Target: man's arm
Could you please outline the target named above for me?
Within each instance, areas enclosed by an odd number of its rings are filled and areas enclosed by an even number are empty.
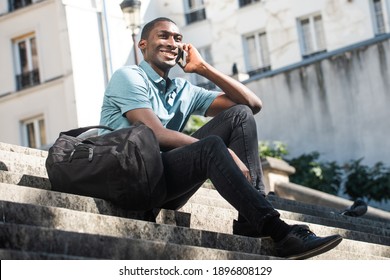
[[[135,109],[127,112],[126,115],[127,119],[132,123],[140,121],[152,129],[160,145],[161,150],[171,150],[171,149],[187,145],[195,142],[200,140],[180,132],[168,129],[163,126],[160,121],[151,109]],[[237,156],[231,149],[228,149],[233,159],[246,178],[250,181],[250,175],[249,170],[241,160]]]
[[[187,64],[183,70],[186,72],[196,73],[206,78],[218,86],[223,91],[221,95],[216,98],[209,108],[206,113],[207,116],[214,116],[220,112],[236,104],[241,104],[249,106],[254,114],[258,113],[262,107],[262,102],[250,89],[238,81],[222,73],[209,64],[202,58],[197,50],[190,44],[185,44],[184,47],[188,54],[187,59]]]
[[[147,126],[152,129],[159,143],[162,150],[168,150],[179,147],[187,145],[199,140],[183,133],[165,128],[161,123],[161,122],[152,110],[153,109],[134,109],[126,112],[126,117],[131,123],[142,122]]]

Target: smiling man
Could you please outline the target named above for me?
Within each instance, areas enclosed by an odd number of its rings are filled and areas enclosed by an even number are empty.
[[[258,143],[256,123],[253,115],[261,110],[262,102],[249,88],[217,70],[204,60],[194,46],[182,42],[182,35],[174,22],[167,18],[158,18],[146,24],[142,31],[138,46],[141,50],[144,58],[140,65],[126,66],[117,70],[112,77],[105,92],[101,114],[101,124],[117,129],[127,127],[137,122],[142,122],[153,130],[160,145],[166,183],[167,194],[162,205],[155,205],[155,208],[180,209],[207,179],[211,180],[216,189],[239,213],[238,220],[234,221],[233,233],[238,234],[256,236],[270,236],[276,243],[276,248],[279,256],[296,259],[303,259],[323,253],[337,246],[342,240],[341,236],[318,237],[303,225],[289,225],[280,219],[280,215],[265,198],[261,166],[257,147]],[[187,53],[185,66],[183,70],[187,73],[195,73],[208,79],[219,87],[221,91],[210,91],[193,85],[185,79],[168,77],[170,69],[175,66],[180,47]],[[208,123],[190,136],[181,132],[190,116],[195,114],[213,117]]]

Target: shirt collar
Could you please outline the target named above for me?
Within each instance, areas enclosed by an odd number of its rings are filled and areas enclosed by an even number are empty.
[[[150,64],[143,60],[139,65],[139,67],[143,69],[147,75],[149,79],[155,83],[157,87],[165,91],[163,92],[170,91],[171,91],[177,88],[175,84],[171,79],[167,78],[167,80],[164,79],[159,75],[157,73],[150,65]],[[167,84],[168,86],[170,88],[167,88]]]
[[[164,80],[161,76],[157,74],[157,73],[147,62],[143,60],[140,64],[139,66],[144,70],[147,75],[153,82],[157,84]]]

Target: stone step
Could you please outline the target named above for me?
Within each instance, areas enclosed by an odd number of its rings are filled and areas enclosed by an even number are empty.
[[[10,184],[0,183],[0,200],[45,206],[55,207],[91,213],[128,218],[143,220],[149,220],[150,214],[140,211],[132,211],[118,207],[107,201],[101,199],[64,193],[21,186],[17,186]],[[187,213],[177,211],[162,209],[156,218],[157,222],[188,227],[190,223],[190,215]]]
[[[0,143],[0,196],[3,220],[0,224],[1,239],[0,256],[10,256],[9,259],[76,259],[80,258],[105,259],[133,258],[140,259],[205,259],[207,254],[213,254],[206,259],[268,259],[275,255],[273,243],[270,238],[257,239],[231,235],[232,221],[237,218],[237,213],[218,193],[210,183],[206,183],[200,189],[180,211],[161,210],[156,223],[140,221],[147,218],[144,213],[121,209],[104,200],[50,191],[50,184],[45,167],[47,152],[8,144]],[[390,259],[390,216],[378,221],[364,217],[355,218],[338,215],[341,210],[269,196],[270,201],[281,213],[283,219],[290,224],[302,223],[307,224],[319,236],[340,233],[344,238],[343,242],[335,249],[312,259]],[[80,239],[85,243],[79,248]],[[92,253],[87,253],[89,246]]]
[[[208,230],[222,232],[230,234],[232,233],[232,219],[238,216],[234,209],[223,208],[219,208],[211,206],[198,204],[189,202],[180,210],[191,213],[191,227],[203,230]],[[307,224],[312,228],[314,226],[321,229],[321,232],[313,230],[317,235],[324,235],[339,234],[348,239],[383,245],[390,246],[390,237],[383,236],[361,232],[356,230],[344,229],[331,226],[324,226],[322,223],[322,218],[315,217],[303,214],[288,212],[281,210],[281,218],[290,224]],[[206,220],[205,217],[209,217]]]
[[[390,236],[390,222],[383,222],[363,217],[351,217],[340,215],[338,210],[333,208],[308,204],[302,202],[285,199],[275,196],[268,196],[269,201],[271,202],[276,209],[309,215],[317,217],[321,217],[328,220],[330,224],[336,223],[337,226],[344,227],[352,229],[357,227],[361,231],[387,236]],[[227,208],[232,208],[232,206],[222,198],[216,190],[205,188],[200,188],[190,200],[190,202]]]
[[[323,224],[338,226],[343,228],[356,229],[360,231],[387,236],[390,236],[390,228],[389,223],[376,222],[370,219],[366,219],[357,217],[351,217],[339,215],[335,209],[327,207],[322,207],[289,200],[273,196],[269,196],[269,199],[277,209],[306,214],[318,217],[323,217]],[[0,171],[0,181],[10,184],[14,184],[26,186],[38,187],[44,189],[50,189],[50,182],[45,178],[28,175],[22,175],[6,171]],[[206,183],[204,187],[200,188],[191,200],[195,203],[215,206],[227,208],[232,208],[229,203],[225,201],[211,185]]]
[[[12,224],[18,224],[48,228],[66,231],[92,234],[106,236],[137,239],[153,241],[159,241],[167,243],[233,251],[252,254],[261,254],[261,239],[251,238],[199,230],[176,226],[123,218],[83,212],[59,208],[42,206],[4,201],[0,201],[0,214],[3,218],[3,223]]]
[[[31,175],[40,177],[49,178],[48,177],[45,165],[45,158],[27,154],[22,154],[8,151],[0,150],[0,170],[9,171],[15,173],[26,175]]]
[[[337,248],[342,248],[345,246],[342,246],[343,242],[341,244],[336,247],[336,248],[321,255],[317,256],[311,258],[311,260],[389,260],[389,258],[385,257],[381,257],[373,255],[370,255],[363,251],[351,252],[343,251]]]
[[[11,184],[23,185],[32,187],[36,187],[44,189],[50,189],[50,183],[47,178],[47,174],[44,166],[44,162],[48,152],[2,143],[0,143],[0,156],[3,151],[4,157],[9,159],[8,165],[15,171],[23,171],[21,172],[0,171],[0,181]],[[338,216],[337,214],[344,209],[335,209],[327,207],[323,207],[316,205],[304,204],[300,202],[270,196],[269,199],[274,204],[275,208],[290,211],[309,214],[315,216],[320,216],[332,219]],[[201,194],[202,192],[209,191],[203,199],[207,199],[212,201],[212,205],[227,204],[213,188],[212,184],[206,183],[198,192],[197,194]],[[365,225],[365,219],[370,226],[374,220],[370,218],[366,220],[364,216],[361,218],[342,217],[345,219],[340,222],[346,222],[359,219],[364,219],[360,221],[359,226]],[[390,212],[388,218],[382,225],[377,225],[378,228],[390,230]],[[220,201],[211,200],[216,195]],[[29,160],[22,160],[26,158]]]
[[[351,217],[339,215],[337,210],[329,207],[322,207],[285,199],[274,196],[269,196],[269,199],[277,209],[306,214],[313,216],[327,218],[323,220],[323,225],[332,225],[344,228],[354,229],[365,232],[387,236],[390,236],[390,227],[389,223],[377,222],[374,220],[357,217]],[[33,187],[38,186],[43,189],[50,189],[50,184],[49,180],[41,177],[26,175],[21,175],[5,171],[0,171],[0,182],[25,186],[29,186]],[[200,188],[191,200],[196,203],[216,206],[220,207],[231,208],[230,204],[221,197],[216,190],[207,187],[207,183],[204,187]]]
[[[191,227],[202,231],[203,228],[210,229],[210,223],[213,225],[217,224],[221,225],[225,224],[224,229],[229,229],[231,232],[231,223],[232,219],[236,217],[236,211],[226,211],[226,209],[213,207],[208,208],[203,205],[197,205],[193,203],[187,204],[192,208],[191,210],[187,209],[186,211],[192,211]],[[55,205],[58,201],[61,206],[61,199],[58,199],[58,197],[65,196],[80,198],[77,196],[36,189],[30,188],[19,187],[11,186],[6,186],[2,193],[11,193],[12,189],[23,190],[26,192],[26,196],[30,198],[33,197],[38,197],[35,195],[29,195],[28,192],[30,191],[34,193],[38,192],[42,195],[54,194],[53,205]],[[34,221],[50,222],[52,220],[43,217],[50,217],[51,215],[45,212],[42,212],[45,214],[39,214],[44,210],[38,211],[39,206],[35,205],[31,205],[34,210],[28,211],[23,211],[16,209],[13,211],[10,210],[10,213],[15,213],[11,215],[21,215],[26,212],[36,216],[35,220],[30,217],[26,220],[31,222]],[[313,230],[316,228],[315,232],[319,235],[324,235],[338,233],[345,237],[349,238],[354,237],[356,238],[356,234],[354,235],[348,231],[342,231],[339,229],[330,231],[323,232],[323,227],[313,224],[308,223]],[[90,219],[89,216],[91,213],[81,213],[83,214],[78,214],[79,218],[63,218],[62,221],[68,221],[68,223],[72,223],[74,221],[81,221],[80,225],[89,224]],[[268,246],[264,245],[262,246],[263,250],[266,249],[267,254],[275,254],[270,248],[274,245],[270,240]],[[245,241],[249,243],[251,248],[259,248],[249,241],[254,242],[252,238],[249,238]],[[72,212],[71,210],[65,209],[58,209],[51,207],[58,212],[65,211],[65,213]],[[133,221],[133,224],[150,224],[157,225],[153,223],[149,223],[141,221]],[[373,239],[372,235],[360,234],[364,237],[366,236],[369,240],[369,241]],[[175,232],[167,235],[169,236],[174,236],[178,234],[177,226]],[[131,230],[131,232],[136,232],[139,234],[145,231],[141,230]],[[8,203],[7,206],[1,207],[4,209],[13,209]],[[201,214],[202,210],[206,212],[209,218],[207,220],[205,214]],[[362,250],[365,252],[371,252],[372,248]],[[94,211],[92,209],[92,213],[99,213],[95,208]],[[91,198],[85,197],[86,201],[91,200]],[[289,220],[290,223],[297,223],[293,220]],[[221,235],[222,230],[216,230]],[[373,256],[378,257],[385,257],[381,255],[376,256],[372,254]],[[209,240],[218,240],[214,237]],[[351,258],[356,259],[356,256],[351,256]],[[0,187],[2,187],[7,184],[2,184]],[[74,222],[77,224],[76,228],[79,227],[78,223]],[[64,200],[69,202],[69,198]],[[347,241],[345,239],[342,244],[343,244]],[[50,201],[50,199],[47,199],[46,202]],[[216,233],[207,233],[210,234],[218,234]],[[85,207],[82,211],[86,211]],[[284,214],[282,210],[282,218]],[[230,217],[226,218],[230,213]],[[263,244],[267,244],[266,240]],[[143,236],[139,238],[146,238]],[[260,239],[253,239],[257,241]],[[288,213],[289,216],[292,213]],[[107,218],[113,218],[108,216]],[[99,223],[99,227],[100,225],[103,223]],[[82,230],[84,229],[80,226]],[[34,202],[34,199],[31,201]],[[153,239],[154,237],[149,238]],[[93,225],[96,223],[92,223]],[[149,232],[149,230],[145,232]],[[341,244],[338,246],[342,246]],[[389,252],[386,254],[390,254]]]
[[[16,185],[23,186],[32,187],[41,189],[50,190],[51,189],[51,185],[49,179],[47,178],[32,175],[28,175],[20,173],[16,173],[8,171],[0,170],[0,182]]]
[[[0,249],[0,259],[3,260],[91,260],[91,258],[90,258],[71,256],[63,254],[53,254],[38,252],[24,251],[8,249]]]
[[[339,251],[343,251],[345,253],[350,253],[362,256],[362,259],[366,259],[366,256],[371,258],[384,259],[390,259],[390,246],[388,245],[378,244],[369,239],[373,236],[367,236],[368,241],[364,241],[365,238],[363,233],[352,231],[345,230],[333,227],[329,227],[317,224],[311,223],[303,223],[308,225],[312,231],[316,233],[319,236],[324,236],[332,234],[340,234],[344,238],[342,242],[336,247]],[[328,259],[338,259],[336,253],[332,252],[332,251],[328,252],[328,256],[324,254],[324,256],[318,256],[318,259],[327,258],[331,255],[333,256]],[[294,220],[290,220],[286,219],[285,221],[290,224],[297,222]],[[265,240],[261,246],[267,246]],[[357,238],[363,239],[359,241]],[[350,259],[348,256],[346,259]]]
[[[0,150],[5,151],[12,152],[16,154],[28,155],[33,156],[39,157],[46,158],[48,153],[47,151],[40,150],[22,146],[5,143],[4,142],[0,142]]]
[[[183,259],[188,260],[227,260],[225,259],[238,260],[257,259],[261,260],[278,259],[273,257],[230,251],[199,247],[174,244],[166,242],[142,240],[125,237],[117,237],[67,231],[41,227],[16,224],[0,223],[0,249],[7,250],[12,250],[24,252],[33,252],[39,254],[53,254],[96,259],[135,260],[175,259],[179,260]]]
[[[327,252],[309,259],[313,260],[390,260],[389,246],[371,244],[347,239],[344,238],[342,242],[335,248]],[[272,240],[269,238],[262,238],[262,252],[268,255],[274,255],[275,253]],[[310,226],[315,230],[318,228]]]
[[[44,206],[52,206],[93,213],[138,219],[144,220],[143,213],[128,211],[117,207],[106,201],[99,199],[62,193],[0,183],[0,197],[2,200],[33,204],[38,204]],[[158,217],[158,222],[174,224],[184,226],[189,226],[196,229],[206,230],[230,234],[232,233],[232,221],[237,218],[237,211],[228,204],[225,204],[226,208],[220,206],[216,207],[215,203],[211,205],[200,204],[195,195],[179,212],[175,211],[163,210]],[[351,226],[348,222],[341,227],[351,231],[356,231],[361,232],[360,228],[366,229],[366,234],[362,234],[358,236],[359,239],[366,237],[365,241],[376,240],[375,242],[389,244],[389,232],[379,228],[375,228],[370,229],[365,226],[360,227],[357,222]],[[311,223],[317,223],[325,225],[333,226],[336,220],[303,214],[280,210],[283,219],[287,219]],[[183,216],[186,213],[191,213],[191,220],[189,223],[189,217]],[[341,216],[342,220],[347,217]]]
[[[316,258],[318,259],[375,259],[390,258],[390,249],[389,245],[390,239],[382,236],[378,236],[357,231],[341,229],[319,225],[318,217],[312,217],[305,215],[283,211],[280,211],[283,219],[290,224],[303,223],[298,220],[304,220],[303,224],[307,224],[317,235],[322,236],[333,234],[339,234],[343,236],[344,240],[337,248],[343,248],[344,254],[337,254],[330,252]],[[190,202],[181,209],[192,214],[191,221],[191,226],[201,229],[205,228],[222,232],[231,233],[232,225],[231,219],[235,218],[237,214],[233,208],[216,208],[211,206],[199,205]],[[270,255],[275,254],[271,239],[263,239],[262,246],[266,253]],[[209,217],[217,216],[216,221],[210,218],[207,220],[203,218],[207,215]],[[219,225],[215,226],[217,220],[219,221]],[[225,220],[220,218],[225,216]],[[388,245],[379,245],[384,243]],[[227,226],[221,227],[222,224]],[[364,240],[362,242],[356,240]],[[371,243],[376,242],[380,244]]]
[[[235,236],[166,225],[161,225],[153,223],[107,216],[87,213],[51,207],[46,207],[2,201],[0,204],[2,209],[3,223],[8,224],[20,224],[39,227],[50,228],[62,231],[75,232],[104,236],[154,241],[160,241],[166,243],[226,250],[231,251],[239,251],[242,253],[264,255],[274,255],[273,244],[271,240],[266,238],[260,239]],[[320,256],[315,259],[385,259],[390,256],[390,248],[386,246],[368,244],[363,242],[358,242],[345,239],[338,247],[338,254],[332,251]],[[328,234],[328,232],[324,232],[324,227],[311,224],[310,227],[320,234]],[[263,239],[264,245],[261,244]]]

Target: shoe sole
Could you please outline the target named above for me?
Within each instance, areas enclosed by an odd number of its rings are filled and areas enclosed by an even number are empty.
[[[316,256],[324,253],[334,248],[339,244],[340,244],[343,238],[340,236],[338,236],[338,237],[324,244],[323,245],[309,251],[296,255],[294,255],[286,257],[287,259],[292,260],[301,260]]]

